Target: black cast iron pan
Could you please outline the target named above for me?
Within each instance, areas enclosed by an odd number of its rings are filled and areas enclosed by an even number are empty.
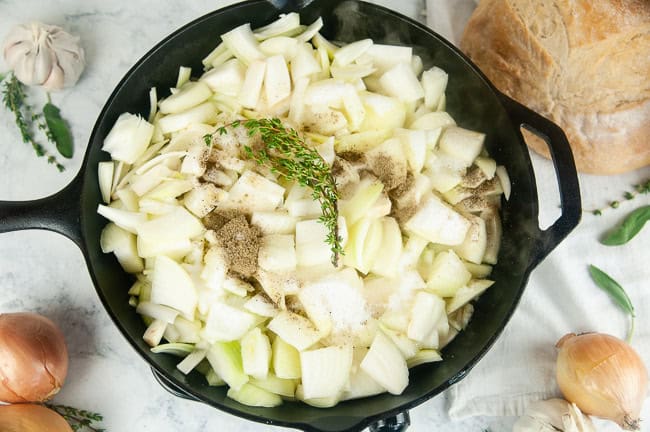
[[[160,91],[173,86],[179,65],[192,66],[194,71],[202,70],[201,59],[213,48],[220,34],[248,21],[256,28],[277,18],[278,10],[272,3],[261,0],[252,0],[219,10],[202,17],[176,31],[152,49],[126,74],[106,103],[95,125],[81,171],[64,190],[47,198],[25,202],[0,202],[0,232],[28,229],[45,229],[61,233],[75,242],[83,252],[96,290],[108,313],[129,342],[150,366],[161,384],[176,395],[201,402],[249,420],[312,431],[356,431],[368,427],[372,430],[404,430],[408,424],[408,410],[434,396],[463,378],[493,344],[514,312],[532,270],[579,223],[581,208],[576,169],[566,137],[556,125],[498,92],[468,59],[448,42],[421,24],[383,7],[355,0],[315,0],[299,11],[305,23],[322,16],[326,25],[321,32],[330,39],[348,42],[368,37],[379,43],[410,45],[421,56],[426,68],[436,65],[449,72],[447,109],[461,126],[487,133],[486,145],[490,154],[508,170],[513,185],[510,200],[502,204],[503,236],[499,260],[491,276],[497,282],[477,302],[471,323],[443,352],[444,361],[411,369],[410,385],[401,396],[383,395],[341,403],[333,408],[319,409],[299,403],[287,403],[277,408],[256,408],[241,405],[225,397],[226,389],[209,387],[198,374],[183,375],[174,368],[177,360],[169,356],[152,354],[142,338],[145,328],[141,319],[128,304],[129,276],[122,271],[112,254],[102,254],[99,245],[100,232],[106,221],[95,212],[101,201],[97,178],[97,163],[110,158],[101,149],[102,141],[121,112],[147,114],[149,89],[155,85]],[[520,132],[521,125],[546,139],[553,159],[560,191],[562,214],[549,228],[542,230],[538,224],[538,199],[534,174],[528,151]],[[281,7],[296,8],[284,0],[275,0]]]

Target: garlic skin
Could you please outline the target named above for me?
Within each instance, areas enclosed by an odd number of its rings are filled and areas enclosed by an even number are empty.
[[[590,418],[584,415],[576,405],[568,402],[563,399],[549,399],[531,403],[527,408],[523,416],[521,416],[513,426],[513,432],[555,432],[559,431],[568,432],[597,432]]]
[[[12,70],[18,80],[27,85],[39,85],[50,91],[60,90],[65,87],[71,87],[77,82],[85,67],[85,52],[81,46],[79,37],[69,34],[60,27],[36,22],[15,26],[9,33],[4,43],[3,50],[5,61]]]

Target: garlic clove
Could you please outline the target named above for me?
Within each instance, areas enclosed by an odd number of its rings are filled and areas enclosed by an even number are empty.
[[[14,69],[20,60],[24,57],[28,55],[32,47],[30,43],[22,41],[23,42],[18,42],[6,47],[4,53],[5,60],[8,65],[11,69]]]
[[[15,64],[13,72],[16,77],[22,82],[27,85],[41,84],[34,80],[34,75],[36,56],[30,52],[24,56]]]
[[[55,50],[58,60],[57,64],[62,71],[64,76],[64,87],[71,87],[78,81],[85,67],[85,58],[83,50],[76,52],[58,48]]]
[[[527,408],[523,416],[518,419],[513,428],[513,432],[544,432],[551,431],[555,432],[559,431],[568,432],[596,432],[590,418],[582,413],[575,404],[570,404],[565,399],[552,399],[533,402]]]
[[[22,43],[31,43],[32,39],[32,32],[30,27],[24,25],[20,25],[15,27],[10,31],[5,40],[3,44],[5,51],[15,45]]]
[[[61,90],[64,86],[65,77],[64,72],[57,62],[51,69],[49,75],[42,85],[46,90],[51,91]]]
[[[575,403],[571,403],[568,407],[569,416],[570,415],[574,421],[577,427],[579,432],[596,432],[595,428],[590,418],[582,413]]]
[[[47,79],[51,72],[53,66],[55,62],[55,59],[51,52],[46,50],[39,50],[39,52],[34,55],[34,60],[31,83],[41,85]],[[17,78],[21,79],[20,77]]]

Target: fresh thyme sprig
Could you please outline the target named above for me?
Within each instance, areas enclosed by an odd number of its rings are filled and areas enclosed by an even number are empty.
[[[58,161],[56,157],[47,151],[41,144],[37,142],[31,131],[31,125],[36,122],[39,128],[45,132],[48,139],[51,137],[51,131],[48,135],[49,130],[47,123],[42,120],[42,115],[35,112],[32,106],[27,103],[27,96],[24,90],[23,84],[18,81],[13,73],[3,81],[2,90],[2,99],[6,108],[14,114],[16,124],[20,132],[23,142],[31,145],[38,157],[45,157],[49,163],[54,165],[60,171],[64,171],[65,167]]]
[[[250,146],[244,146],[244,150],[247,156],[261,165],[268,167],[273,172],[312,190],[312,198],[319,201],[322,213],[318,220],[327,228],[328,232],[325,242],[331,246],[333,266],[337,266],[339,256],[344,252],[341,243],[342,239],[338,234],[338,195],[334,178],[329,167],[317,151],[306,146],[303,140],[295,129],[285,127],[278,118],[270,119],[251,119],[244,121],[236,121],[218,129],[218,134],[227,134],[226,126],[237,127],[244,126],[251,137],[259,135],[264,146],[260,149],[255,149]]]
[[[57,405],[46,403],[45,406],[61,415],[68,423],[71,427],[73,431],[105,432],[105,429],[101,428],[94,424],[94,422],[100,422],[103,420],[103,416],[97,413],[79,409],[64,405]]]
[[[623,194],[623,198],[628,201],[632,200],[641,194],[646,194],[650,193],[650,177],[640,183],[633,186],[632,190],[625,191]],[[617,209],[621,205],[621,201],[617,200],[614,200],[609,203],[607,207],[606,207],[588,211],[596,216],[600,216],[607,209]]]

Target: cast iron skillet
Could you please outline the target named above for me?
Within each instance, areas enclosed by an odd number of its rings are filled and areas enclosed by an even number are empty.
[[[247,21],[255,27],[266,24],[277,17],[278,11],[269,1],[252,0],[219,10],[202,17],[176,31],[152,49],[126,74],[106,103],[95,125],[82,168],[74,180],[61,192],[46,198],[25,202],[0,202],[0,232],[27,229],[44,229],[61,233],[74,241],[84,254],[96,290],[108,313],[129,342],[148,363],[163,386],[178,396],[202,402],[249,420],[312,431],[357,431],[369,426],[371,430],[404,430],[408,425],[408,410],[436,395],[465,376],[494,343],[515,310],[531,271],[579,222],[581,211],[579,189],[574,162],[566,137],[558,126],[499,93],[467,58],[449,43],[423,25],[383,7],[355,0],[315,0],[300,11],[304,22],[311,22],[321,15],[326,23],[322,32],[327,38],[346,42],[366,38],[382,43],[409,45],[421,56],[426,68],[436,65],[449,72],[447,109],[462,127],[487,132],[486,147],[498,163],[506,166],[512,181],[512,193],[509,201],[503,203],[503,238],[499,260],[491,276],[497,282],[477,302],[474,315],[468,327],[443,352],[444,361],[411,369],[409,385],[401,396],[382,395],[343,403],[328,409],[318,409],[299,403],[288,403],[276,408],[256,408],[241,405],[225,397],[226,389],[209,387],[198,374],[183,375],[175,369],[176,359],[169,356],[152,354],[142,339],[145,328],[140,318],[128,304],[129,276],[122,271],[112,254],[102,254],[99,245],[100,232],[106,221],[95,212],[101,201],[96,174],[98,162],[110,158],[101,149],[103,139],[120,113],[127,111],[145,115],[148,111],[148,90],[155,85],[160,91],[173,86],[179,65],[192,66],[197,73],[201,70],[200,61],[213,47],[221,34]],[[553,159],[560,191],[562,214],[549,229],[541,230],[538,224],[538,199],[533,168],[520,132],[520,125],[546,139]]]

